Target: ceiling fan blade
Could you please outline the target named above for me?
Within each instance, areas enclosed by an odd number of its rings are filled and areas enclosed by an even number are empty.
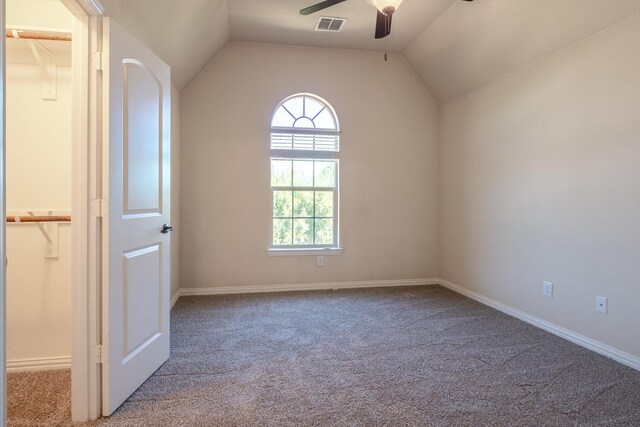
[[[377,11],[375,38],[378,39],[384,38],[390,34],[391,30],[392,15],[388,16],[379,11]]]
[[[299,13],[302,15],[308,15],[324,9],[329,7],[343,2],[347,0],[326,0],[321,2],[303,9],[301,9]]]

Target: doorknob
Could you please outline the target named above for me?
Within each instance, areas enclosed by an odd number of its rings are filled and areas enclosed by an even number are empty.
[[[166,224],[164,224],[161,230],[161,233],[166,234],[170,232],[171,231],[173,231],[173,227]]]

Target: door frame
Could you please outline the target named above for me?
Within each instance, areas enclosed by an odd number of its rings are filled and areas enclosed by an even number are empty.
[[[72,352],[72,388],[71,393],[73,421],[86,421],[98,418],[101,412],[101,381],[99,360],[96,356],[96,350],[101,341],[100,295],[101,291],[101,212],[96,210],[94,200],[101,199],[101,182],[100,93],[101,81],[99,56],[93,52],[101,52],[101,17],[105,8],[96,0],[60,0],[73,16],[72,45],[72,109],[72,257]]]
[[[0,34],[3,36],[0,40],[0,218],[2,225],[0,228],[0,363],[2,366],[0,373],[0,426],[6,426],[7,412],[7,408],[6,359],[6,338],[5,334],[6,328],[6,263],[1,261],[6,260],[6,247],[5,243],[6,227],[5,182],[5,122],[6,118],[5,111],[5,46],[6,42],[5,33],[5,0],[0,0],[0,11],[2,11],[0,22]]]
[[[72,198],[71,215],[73,219],[71,226],[71,309],[72,313],[71,350],[71,415],[73,421],[85,421],[98,418],[101,412],[100,401],[100,366],[95,357],[95,350],[101,341],[100,318],[100,247],[101,225],[100,212],[91,212],[92,200],[100,198],[100,147],[99,123],[100,76],[95,67],[94,52],[99,52],[101,46],[100,17],[105,10],[97,0],[60,0],[73,16],[72,61],[72,90],[73,94],[72,129]]]

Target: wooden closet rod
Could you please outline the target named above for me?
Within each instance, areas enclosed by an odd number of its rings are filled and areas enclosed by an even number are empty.
[[[23,223],[46,222],[71,222],[71,216],[7,216],[6,222],[11,223]]]
[[[9,38],[21,39],[40,40],[65,41],[71,41],[72,37],[70,33],[55,32],[47,31],[19,30],[15,30],[7,29],[6,32],[6,37]]]

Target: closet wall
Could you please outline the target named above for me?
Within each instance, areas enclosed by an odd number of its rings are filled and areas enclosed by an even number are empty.
[[[7,130],[6,141],[7,177],[7,215],[48,214],[71,214],[71,57],[70,42],[34,43],[41,60],[50,65],[49,76],[55,75],[55,96],[47,95],[50,99],[43,99],[43,83],[47,80],[28,41],[8,39],[7,44],[7,109]],[[63,366],[70,363],[71,343],[71,256],[71,226],[68,222],[57,225],[44,225],[58,251],[57,257],[47,257],[49,246],[37,224],[7,224],[7,360],[9,369]],[[7,5],[7,27],[71,28],[71,17],[59,2],[51,0],[8,0]]]

